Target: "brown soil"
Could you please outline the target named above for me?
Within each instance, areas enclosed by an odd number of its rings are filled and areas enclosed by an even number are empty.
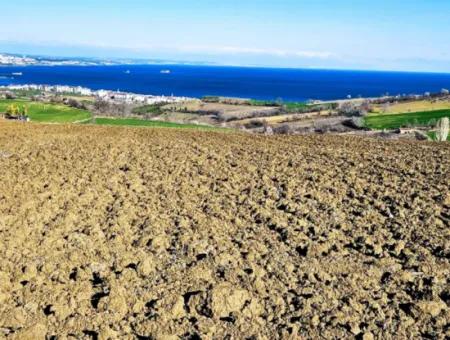
[[[449,189],[450,144],[371,140],[355,137],[319,136],[276,137],[158,129],[140,129],[82,126],[50,126],[0,122],[0,337],[23,339],[94,339],[194,339],[357,338],[367,340],[377,338],[444,338],[450,336],[450,196]]]

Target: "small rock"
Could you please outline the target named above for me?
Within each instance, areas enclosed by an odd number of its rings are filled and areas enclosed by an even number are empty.
[[[352,323],[348,326],[350,326],[350,332],[355,335],[357,335],[361,333],[361,330],[358,324],[356,323]]]
[[[373,246],[373,251],[375,255],[381,255],[383,253],[383,249],[381,245],[377,244]]]
[[[365,340],[374,340],[374,337],[372,333],[368,331],[369,332],[365,332],[363,335],[362,339]]]
[[[118,338],[118,334],[115,331],[108,327],[106,327],[101,330],[99,334],[99,338],[102,340],[111,340],[116,339]]]
[[[179,295],[167,295],[160,300],[157,305],[158,311],[162,312],[162,316],[172,320],[182,318],[186,313],[184,307],[184,300],[183,296]]]
[[[239,312],[243,307],[246,301],[250,299],[250,294],[246,290],[242,289],[236,289],[231,285],[227,284],[223,284],[214,288],[212,292],[212,309],[214,316],[219,317],[226,317],[230,315],[230,313]]]
[[[126,297],[126,290],[117,288],[112,290],[109,298],[108,309],[120,315],[124,316],[128,311],[128,307]]]
[[[320,319],[318,315],[314,315],[312,319],[311,318],[311,322],[312,326],[317,327],[320,323]]]
[[[181,296],[179,296],[174,302],[170,310],[170,313],[173,319],[176,319],[184,316],[185,315],[184,304],[184,298]]]
[[[14,335],[13,339],[22,340],[30,340],[45,339],[47,334],[47,329],[45,325],[39,323],[29,327],[21,329],[21,330],[14,334]]]
[[[155,262],[152,256],[147,256],[143,261],[139,263],[137,270],[138,274],[141,276],[146,277],[152,274],[155,270],[156,269]]]
[[[6,318],[4,315],[2,318],[2,324],[7,327],[18,328],[23,327],[25,323],[26,319],[26,313],[24,309],[20,308],[15,308],[15,309],[6,314]]]
[[[405,242],[401,240],[402,241],[399,241],[395,247],[394,251],[395,253],[395,254],[399,255],[401,252],[405,247]]]
[[[159,235],[155,237],[154,237],[151,243],[152,250],[153,249],[157,251],[162,251],[169,247],[169,241],[165,235]]]
[[[417,304],[417,306],[423,313],[431,315],[432,317],[436,317],[440,314],[442,310],[446,308],[446,304],[444,302],[440,301],[422,301]]]
[[[450,206],[450,193],[448,193],[445,198],[444,203],[446,206]]]

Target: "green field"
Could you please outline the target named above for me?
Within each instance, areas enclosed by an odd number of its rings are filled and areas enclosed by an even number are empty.
[[[0,112],[5,112],[8,106],[13,105],[24,106],[28,108],[28,115],[31,121],[40,122],[63,123],[71,123],[84,120],[91,118],[91,113],[87,111],[73,108],[60,104],[53,104],[29,101],[27,100],[0,100]]]
[[[150,105],[146,105],[135,108],[132,110],[133,114],[140,115],[146,115],[155,116],[159,115],[163,113],[162,107],[163,105],[152,104]]]
[[[434,111],[429,111],[408,113],[396,114],[373,114],[365,117],[365,124],[368,128],[373,129],[381,130],[382,129],[394,129],[402,127],[425,126],[434,125],[438,119],[445,117],[450,117],[450,110],[436,110]]]
[[[213,127],[209,126],[193,124],[182,124],[169,122],[159,121],[145,120],[134,118],[95,118],[93,123],[99,125],[107,125],[126,126],[149,127],[179,128],[190,129],[213,130],[228,130],[226,129]]]
[[[253,106],[283,106],[288,110],[296,110],[303,109],[309,107],[309,105],[303,102],[284,102],[280,99],[276,101],[256,100],[251,100],[250,99],[249,104]]]
[[[276,103],[275,101],[263,100],[259,100],[251,99],[248,103],[252,106],[281,106],[281,103]]]

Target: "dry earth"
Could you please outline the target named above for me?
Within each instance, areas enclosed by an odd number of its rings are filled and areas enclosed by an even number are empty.
[[[268,137],[239,134],[152,129],[0,123],[0,337],[22,339],[255,339],[341,338],[374,339],[446,338],[450,337],[450,237],[449,233],[450,199],[449,188],[450,144],[371,140],[357,137],[315,136]]]
[[[276,107],[241,105],[218,103],[208,103],[197,100],[195,101],[185,102],[173,104],[169,104],[163,107],[164,110],[174,111],[176,112],[172,112],[176,114],[177,109],[187,109],[187,111],[194,113],[199,113],[200,117],[207,112],[220,114],[222,120],[237,120],[260,116],[271,116],[280,109]]]

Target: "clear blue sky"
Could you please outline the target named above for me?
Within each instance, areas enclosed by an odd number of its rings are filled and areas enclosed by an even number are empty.
[[[16,0],[2,2],[0,16],[0,52],[11,52],[44,54],[110,57],[141,57],[214,62],[221,64],[262,65],[267,66],[410,70],[450,71],[450,0],[238,0],[80,0],[76,1],[46,0]]]

